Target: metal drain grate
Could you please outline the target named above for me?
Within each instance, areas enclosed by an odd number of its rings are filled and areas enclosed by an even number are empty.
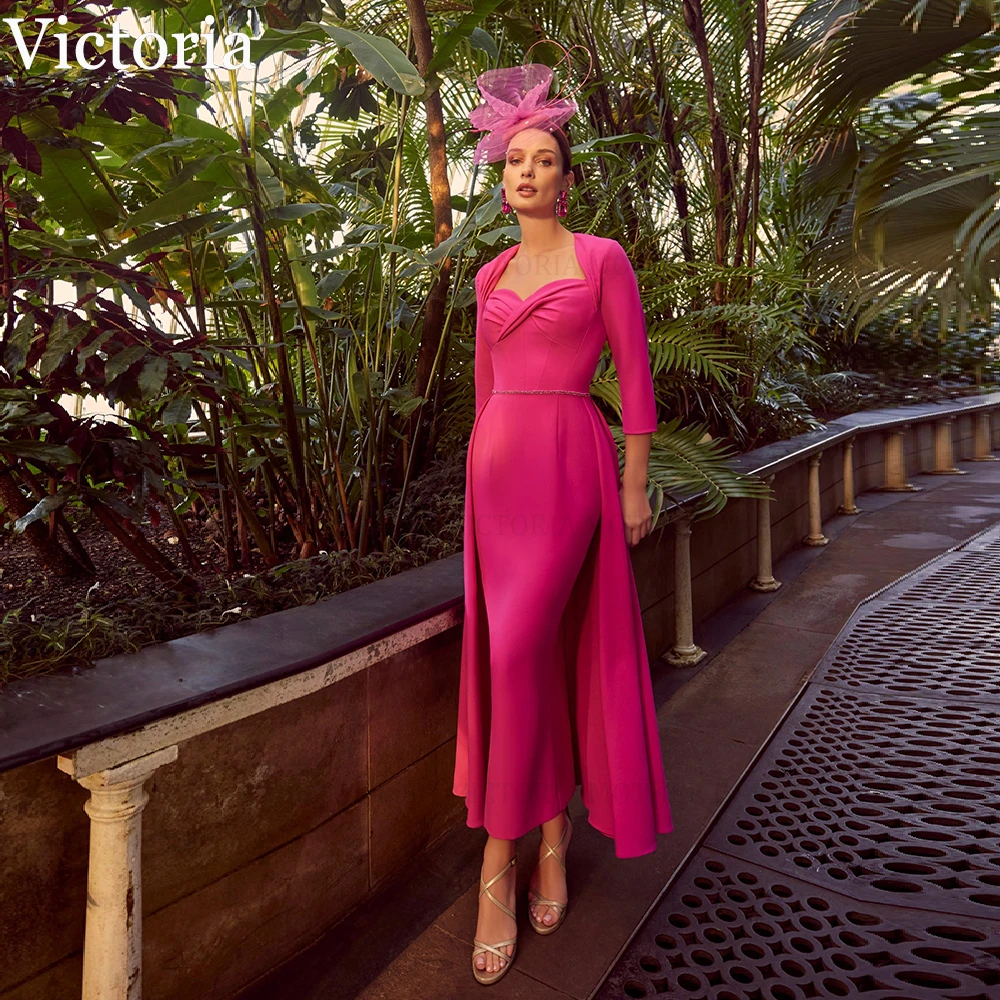
[[[694,855],[668,897],[664,899],[596,995],[596,999],[684,997],[694,1000],[803,1000],[810,998],[863,997],[869,1000],[990,1000],[1000,997],[1000,941],[995,923],[964,917],[960,920],[903,906],[871,905],[705,848]]]
[[[900,602],[918,602],[932,604],[991,606],[1000,607],[1000,564],[995,555],[987,552],[976,551],[961,554],[954,557],[943,567],[920,577],[916,583],[894,592]]]
[[[832,890],[850,884],[850,894],[858,899],[915,906],[1000,919],[1000,706],[955,705],[931,700],[889,698],[813,686],[790,715],[705,840],[706,846],[783,871]]]
[[[991,527],[983,530],[974,536],[960,547],[964,550],[975,550],[996,553],[1000,552],[1000,531],[995,527]]]
[[[1000,608],[964,608],[959,605],[916,606],[899,599],[869,603],[851,631],[840,635],[814,676],[817,683],[841,685],[901,694],[988,701],[1000,704]]]
[[[970,545],[970,549],[992,553],[1000,553],[1000,537],[996,537],[991,534],[990,537],[982,539]]]
[[[947,554],[861,605],[813,675],[816,683],[842,685],[860,690],[1000,703],[1000,552],[969,551]]]
[[[1000,525],[982,532],[862,603],[814,673],[800,697],[607,977],[593,1000],[682,996],[691,1000],[798,1000],[852,997],[893,1000],[1000,1000]]]

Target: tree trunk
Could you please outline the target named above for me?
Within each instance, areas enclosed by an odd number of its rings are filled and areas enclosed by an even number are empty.
[[[766,0],[756,0],[756,38],[750,33],[746,43],[749,73],[748,85],[749,95],[746,176],[737,218],[734,254],[734,265],[739,268],[743,264],[745,245],[747,260],[752,266],[755,254],[755,230],[759,197],[760,152],[761,138],[760,106],[762,99],[766,30]],[[750,282],[749,278],[746,285],[749,292]]]
[[[725,267],[731,226],[733,190],[729,149],[724,127],[718,108],[714,70],[711,60],[701,0],[683,0],[683,17],[692,37],[702,67],[709,115],[713,160],[713,175],[715,191],[715,263],[718,268]],[[717,305],[724,305],[726,298],[725,282],[720,278],[714,285],[714,298]]]
[[[447,165],[445,124],[439,90],[435,88],[423,97],[428,131],[430,190],[433,205],[435,229],[434,246],[438,245],[452,235],[452,207]],[[417,396],[425,396],[429,387],[433,365],[443,333],[447,300],[451,274],[451,261],[449,257],[443,261],[441,272],[430,290],[425,309],[414,391]],[[417,68],[423,78],[434,55],[432,35],[424,0],[406,0],[417,57]],[[429,424],[432,414],[425,411],[422,420],[418,414],[429,409],[425,403],[415,414],[410,423],[412,442],[420,424]],[[442,349],[442,356],[446,356],[446,343]],[[439,379],[442,373],[439,369],[436,374]]]

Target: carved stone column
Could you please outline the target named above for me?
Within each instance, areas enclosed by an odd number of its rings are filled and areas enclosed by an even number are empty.
[[[905,452],[905,432],[909,424],[904,427],[887,431],[885,435],[885,446],[884,459],[885,481],[880,490],[888,492],[919,491],[921,487],[916,487],[906,481]]]
[[[675,644],[664,656],[664,661],[673,666],[691,666],[701,661],[707,653],[695,644],[693,638],[693,612],[690,555],[691,517],[675,521]]]
[[[757,499],[757,546],[758,566],[757,575],[749,584],[750,589],[761,592],[773,592],[780,588],[782,584],[774,578],[772,562],[771,526],[770,506],[772,502],[771,498]],[[774,475],[764,478],[768,486],[773,485]]]
[[[109,769],[86,775],[78,775],[73,756],[59,756],[58,767],[72,776],[91,793],[85,809],[91,820],[83,969],[82,1000],[141,1000],[142,906],[141,881],[141,813],[149,798],[142,785],[159,767],[178,758],[175,745]]]
[[[845,440],[843,447],[843,491],[844,499],[837,512],[844,515],[858,515],[863,511],[855,505],[855,497],[854,468],[853,462],[854,437]]]
[[[954,416],[947,416],[938,421],[935,426],[935,467],[931,474],[938,475],[960,475],[966,473],[954,466],[954,455],[952,426],[954,422]]]
[[[830,540],[822,533],[822,520],[819,471],[822,452],[809,457],[808,485],[809,534],[803,539],[803,544],[810,546],[825,546]]]
[[[973,416],[974,424],[974,455],[971,461],[983,462],[1000,460],[992,454],[992,439],[991,416],[990,411],[981,411]]]

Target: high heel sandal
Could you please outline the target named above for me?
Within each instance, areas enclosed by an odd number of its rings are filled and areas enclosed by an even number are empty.
[[[537,933],[545,935],[554,932],[562,922],[568,907],[568,900],[564,902],[544,898],[534,889],[529,887],[529,919],[533,928]],[[567,811],[563,833],[555,847],[549,844],[542,835],[542,841],[547,849],[538,860],[531,875],[547,857],[552,853],[566,874],[566,865],[562,857],[557,853],[557,849],[563,842],[567,833],[572,831],[572,823]],[[533,906],[547,906],[556,910],[556,920],[551,924],[546,924],[534,917],[531,908]]]
[[[513,938],[493,944],[486,943],[474,938],[474,948],[472,958],[473,973],[477,981],[486,985],[494,983],[502,977],[512,965],[517,950],[516,945],[517,933]],[[479,897],[485,892],[491,900],[516,922],[516,913],[495,897],[490,890],[491,886],[504,875],[515,864],[516,854],[501,870],[487,882],[483,880],[481,872]],[[477,967],[475,961],[478,955],[490,951],[505,962],[497,971],[490,973]],[[510,956],[503,949],[510,944],[515,946]]]

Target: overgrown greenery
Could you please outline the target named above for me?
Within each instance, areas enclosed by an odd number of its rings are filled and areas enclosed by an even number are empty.
[[[814,151],[809,180],[812,211],[822,227],[809,255],[810,274],[837,291],[844,309],[844,321],[859,331],[891,309],[902,325],[920,331],[926,314],[935,313],[942,338],[953,326],[963,333],[973,315],[989,325],[997,294],[1000,217],[997,212],[1000,171],[1000,105],[997,101],[1000,5],[991,0],[816,0],[799,13],[778,56],[801,91],[788,126],[793,142]]]
[[[728,498],[766,495],[761,482],[734,474],[724,462],[734,450],[815,427],[816,415],[865,386],[849,368],[829,370],[837,338],[864,332],[864,308],[901,317],[920,286],[915,270],[895,285],[875,273],[891,257],[898,272],[912,244],[891,215],[919,189],[934,220],[938,263],[944,234],[965,241],[963,282],[978,274],[975,309],[987,315],[993,203],[979,190],[995,175],[993,123],[983,94],[993,79],[982,3],[961,4],[968,23],[958,31],[944,30],[949,0],[679,0],[657,10],[622,2],[543,3],[529,9],[504,8],[495,0],[431,12],[421,1],[343,5],[338,0],[140,0],[125,7],[144,27],[164,35],[195,30],[210,13],[220,33],[241,27],[254,31],[252,58],[275,57],[273,78],[163,70],[57,70],[52,36],[42,40],[30,71],[0,51],[5,101],[0,109],[0,504],[51,573],[87,578],[95,572],[64,505],[84,504],[115,539],[189,609],[190,629],[217,622],[235,596],[198,580],[183,517],[191,510],[219,523],[232,572],[258,556],[273,572],[284,558],[279,539],[290,532],[297,557],[360,566],[369,558],[424,551],[411,522],[436,461],[462,452],[473,415],[474,271],[511,239],[494,178],[472,170],[468,113],[478,100],[477,73],[493,65],[515,63],[539,36],[582,45],[593,54],[595,71],[577,96],[581,111],[570,123],[577,174],[568,218],[570,227],[618,238],[638,271],[652,349],[651,366],[663,418],[649,463],[651,499],[657,515],[671,498],[703,491],[702,513],[717,512]],[[979,199],[971,216],[966,188],[925,172],[904,198],[884,198],[879,180],[906,173],[903,155],[933,135],[933,169],[972,170]],[[621,444],[619,391],[610,354],[602,358],[591,390]],[[73,638],[32,643],[16,614],[3,625],[7,648],[32,648],[35,663],[77,649]],[[179,536],[179,561],[145,539],[142,519],[158,517],[157,496]],[[110,4],[63,0],[73,35],[100,28]],[[95,420],[70,413],[68,399],[85,395],[121,408],[123,423]],[[941,138],[963,110],[975,113],[974,137]],[[5,17],[33,17],[28,0],[0,0]],[[902,5],[921,23],[904,37],[894,26]],[[877,47],[891,37],[895,55],[868,73]],[[909,95],[883,96],[885,88],[918,73]],[[555,61],[557,50],[536,46],[531,57]],[[923,329],[924,291],[910,329]],[[972,169],[973,147],[994,170]],[[579,49],[572,55],[577,76],[587,69]],[[823,69],[831,58],[852,83]],[[956,77],[931,95],[939,72]]]
[[[461,551],[465,467],[464,456],[457,454],[433,463],[415,485],[403,518],[408,527],[399,544],[384,552],[321,552],[307,559],[284,563],[266,572],[213,581],[195,594],[165,587],[154,594],[137,582],[129,593],[110,602],[102,600],[98,589],[78,603],[73,613],[59,616],[35,615],[31,603],[0,616],[0,684],[13,677],[23,677],[61,667],[84,668],[103,656],[137,651],[144,646],[316,601]],[[66,506],[69,519],[75,526],[83,510],[72,501]]]

